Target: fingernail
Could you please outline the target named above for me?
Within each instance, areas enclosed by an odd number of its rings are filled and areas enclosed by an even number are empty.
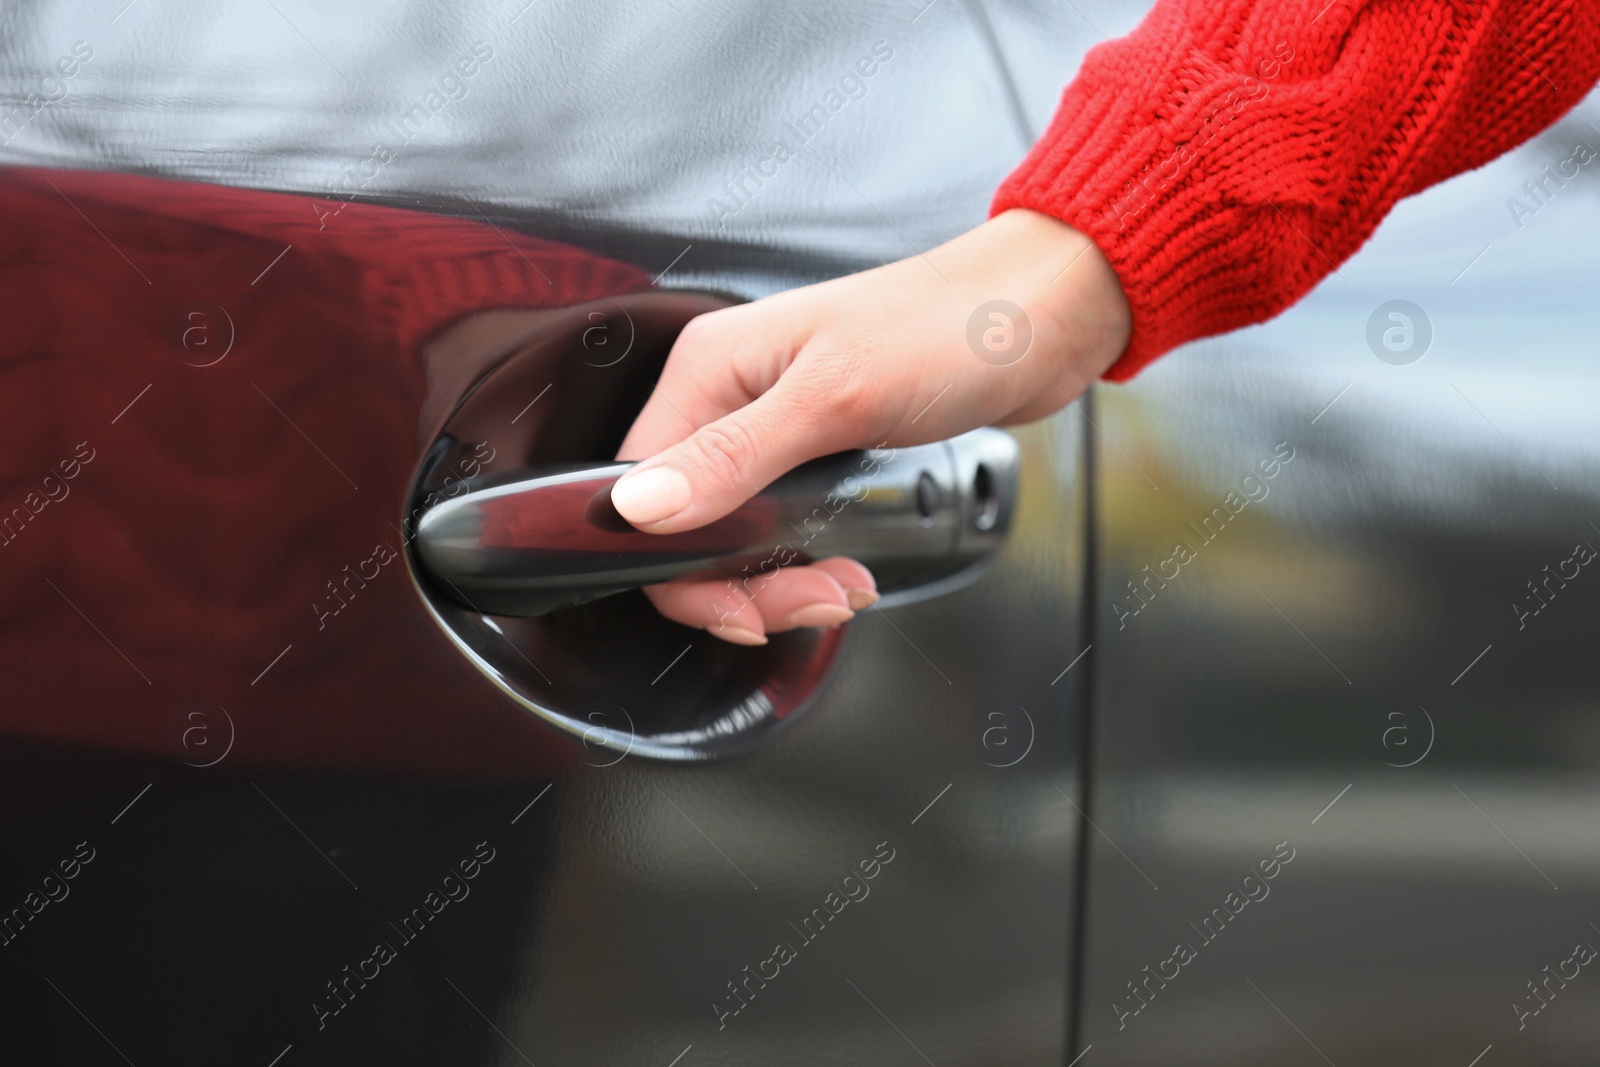
[[[855,613],[848,608],[831,603],[814,603],[795,610],[788,618],[790,625],[797,627],[830,627],[838,625],[852,618]]]
[[[628,521],[637,525],[657,522],[679,512],[689,504],[691,497],[691,487],[682,473],[668,466],[658,466],[631,472],[617,481],[611,492],[612,501],[618,512]]]
[[[711,631],[717,637],[736,644],[750,646],[758,646],[767,644],[769,640],[766,636],[755,631],[741,626],[725,624]]]
[[[847,593],[847,599],[850,606],[854,611],[861,611],[870,607],[879,600],[878,592],[852,588]]]

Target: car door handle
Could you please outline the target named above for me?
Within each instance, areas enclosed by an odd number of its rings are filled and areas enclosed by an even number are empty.
[[[1004,430],[982,429],[932,444],[835,454],[796,468],[724,518],[695,530],[663,535],[642,532],[629,525],[611,505],[610,490],[633,463],[533,469],[462,484],[460,492],[424,511],[417,524],[414,548],[420,571],[435,583],[438,593],[483,614],[535,616],[625,590],[709,569],[734,579],[756,577],[785,564],[838,555],[853,557],[875,571],[881,591],[890,592],[947,578],[982,562],[1003,542],[1009,529],[1018,486],[1018,445]]]

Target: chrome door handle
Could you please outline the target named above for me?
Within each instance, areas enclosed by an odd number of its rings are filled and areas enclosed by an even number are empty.
[[[852,556],[873,570],[885,592],[946,578],[979,563],[1002,543],[1010,527],[1018,485],[1018,445],[1004,430],[983,429],[922,446],[836,454],[797,468],[724,518],[696,530],[664,535],[644,533],[627,524],[610,504],[610,489],[633,463],[528,470],[466,484],[462,492],[422,513],[413,543],[420,570],[435,582],[440,594],[484,614],[533,616],[696,571],[714,569],[736,579],[760,575],[784,564],[837,555]]]

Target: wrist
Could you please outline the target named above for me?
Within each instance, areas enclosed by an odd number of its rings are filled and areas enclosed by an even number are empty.
[[[1086,234],[1052,216],[1026,208],[1012,208],[993,217],[984,227],[993,227],[1014,272],[1022,270],[1023,310],[1035,321],[1036,335],[1056,350],[1047,353],[1085,386],[1100,377],[1125,352],[1131,336],[1132,316],[1122,285],[1106,256]]]

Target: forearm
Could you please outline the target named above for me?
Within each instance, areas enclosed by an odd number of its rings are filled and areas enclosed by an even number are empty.
[[[1494,158],[1559,119],[1600,77],[1600,0],[1234,0],[1161,0],[1133,34],[1092,49],[1044,138],[996,194],[995,213],[1022,206],[1056,216],[1094,239],[1121,280],[1134,318],[1131,343],[1107,376],[1120,380],[1182,342],[1265,320],[1297,300],[1361,246],[1398,199]]]

